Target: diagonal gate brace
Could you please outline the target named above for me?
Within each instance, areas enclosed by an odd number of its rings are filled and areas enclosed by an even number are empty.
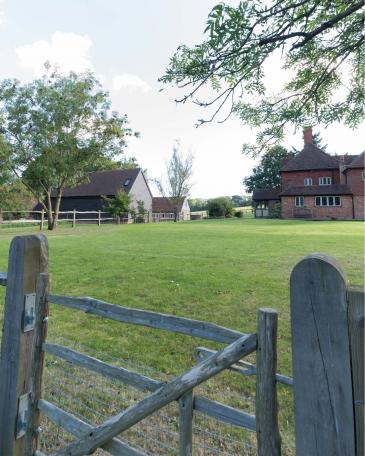
[[[49,456],[81,456],[91,453],[120,433],[128,429],[142,420],[171,402],[176,400],[184,394],[238,361],[243,357],[255,351],[257,347],[257,339],[256,334],[249,334],[240,338],[220,351],[205,360],[200,364],[192,368],[143,399],[139,403],[132,406],[107,420],[100,425],[92,429],[81,438],[71,443]]]

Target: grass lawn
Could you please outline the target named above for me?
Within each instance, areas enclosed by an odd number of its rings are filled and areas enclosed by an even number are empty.
[[[322,222],[240,219],[191,222],[129,225],[79,226],[74,229],[63,227],[52,233],[47,233],[50,247],[50,271],[52,275],[52,293],[79,296],[92,296],[109,302],[205,320],[246,332],[255,332],[258,307],[270,307],[279,310],[278,371],[291,376],[289,293],[289,277],[292,268],[302,257],[312,252],[324,252],[337,258],[352,284],[363,285],[363,224],[359,222]],[[121,324],[52,306],[49,333],[50,340],[62,336],[117,357],[128,356],[139,364],[146,364],[165,374],[178,374],[191,365],[193,349],[199,345],[219,347],[209,342],[161,331]],[[38,232],[36,227],[0,229],[0,270],[5,271],[10,240],[14,235]],[[279,386],[282,431],[289,434],[292,427],[292,402],[290,388]],[[228,382],[241,393],[252,394],[254,385],[252,380],[236,375]],[[2,303],[4,290],[0,290]]]

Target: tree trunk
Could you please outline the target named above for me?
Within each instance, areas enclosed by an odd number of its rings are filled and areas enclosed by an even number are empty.
[[[52,203],[50,193],[49,191],[47,194],[47,212],[48,226],[48,230],[52,230],[53,222],[53,218]]]
[[[60,205],[62,195],[62,191],[61,189],[57,189],[56,201],[55,202],[54,214],[52,214],[52,209],[51,198],[49,198],[50,202],[50,206],[51,220],[51,222],[49,217],[48,228],[48,230],[53,230],[57,227]]]
[[[178,212],[177,208],[174,212],[174,222],[176,223],[178,220]]]

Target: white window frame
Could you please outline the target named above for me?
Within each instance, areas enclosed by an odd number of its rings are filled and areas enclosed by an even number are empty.
[[[309,186],[313,185],[313,179],[311,177],[307,177],[305,178],[304,179],[304,186]]]
[[[332,183],[332,178],[330,177],[320,177],[319,180],[319,185],[331,185]]]
[[[342,205],[341,201],[341,197],[337,195],[330,195],[328,196],[315,196],[315,206],[318,207],[341,207]],[[319,204],[317,204],[318,202],[319,200]],[[338,204],[335,203],[338,202]]]
[[[304,207],[304,196],[295,196],[295,207]]]

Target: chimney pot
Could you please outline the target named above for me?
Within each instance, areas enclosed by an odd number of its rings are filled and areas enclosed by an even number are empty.
[[[313,143],[313,139],[312,128],[310,127],[306,127],[308,128],[304,128],[303,133],[304,141],[304,145],[314,144]]]

